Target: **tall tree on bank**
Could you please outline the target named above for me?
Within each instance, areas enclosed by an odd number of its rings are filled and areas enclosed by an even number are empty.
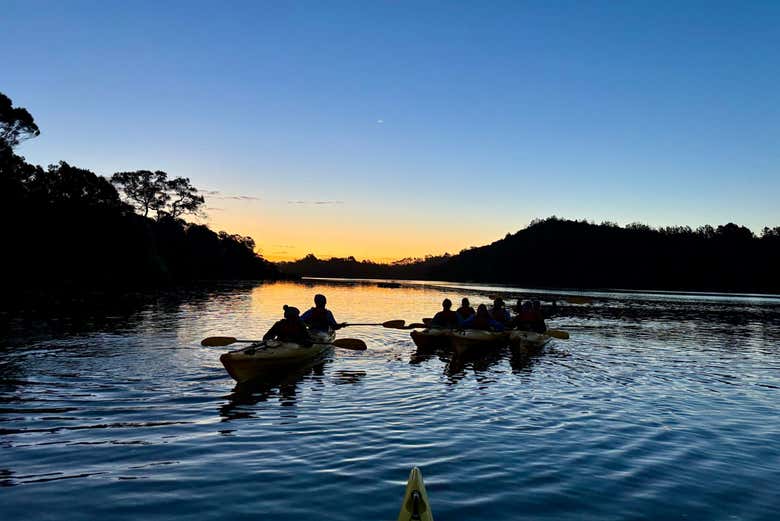
[[[0,148],[12,149],[23,140],[40,135],[40,131],[34,120],[33,116],[24,108],[13,107],[11,99],[0,92]]]
[[[144,217],[148,217],[150,211],[154,211],[158,220],[164,217],[178,219],[187,214],[198,215],[205,200],[191,183],[189,178],[179,177],[169,180],[166,172],[160,171],[139,170],[134,172],[118,172],[112,176],[111,181],[123,194],[126,201],[133,205]]]
[[[203,204],[205,203],[205,199],[191,183],[189,178],[178,177],[167,182],[167,191],[169,203],[165,210],[166,214],[176,220],[185,214],[199,215]]]
[[[139,170],[134,172],[117,172],[112,176],[111,181],[121,192],[126,200],[128,202],[141,212],[144,217],[148,217],[150,211],[158,212],[166,205],[168,196],[166,191],[167,173],[160,171]]]

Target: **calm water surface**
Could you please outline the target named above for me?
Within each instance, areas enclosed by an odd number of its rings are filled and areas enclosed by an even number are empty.
[[[223,349],[200,347],[202,337],[218,334],[259,337],[280,314],[284,302],[307,308],[315,292],[325,293],[338,321],[379,321],[402,318],[410,322],[432,315],[444,297],[484,302],[493,294],[515,295],[513,288],[428,284],[383,290],[370,283],[309,281],[190,290],[136,298],[130,303],[64,313],[6,313],[0,345],[0,510],[3,519],[100,520],[146,519],[392,520],[397,515],[408,470],[415,464],[423,469],[436,520],[570,520],[654,519],[771,520],[780,516],[780,298],[598,293],[590,304],[566,306],[551,325],[571,333],[570,341],[555,341],[534,357],[506,350],[473,360],[453,361],[447,353],[417,353],[407,331],[354,327],[339,334],[366,340],[367,352],[337,351],[324,364],[238,389],[217,360]]]

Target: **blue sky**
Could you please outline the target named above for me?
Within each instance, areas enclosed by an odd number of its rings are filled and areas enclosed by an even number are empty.
[[[5,2],[1,22],[5,36],[0,90],[33,113],[43,133],[19,149],[32,162],[47,164],[62,159],[105,175],[122,170],[148,168],[190,177],[198,188],[215,192],[208,200],[210,225],[255,237],[262,252],[272,258],[287,258],[309,253],[387,259],[449,251],[489,242],[526,225],[531,219],[549,215],[658,225],[739,222],[755,229],[780,223],[780,2],[368,2],[115,2]]]

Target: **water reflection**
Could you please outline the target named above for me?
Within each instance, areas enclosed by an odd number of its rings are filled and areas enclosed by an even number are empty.
[[[296,283],[218,285],[129,296],[123,303],[98,302],[3,311],[0,345],[0,477],[4,519],[26,518],[31,504],[66,505],[46,511],[50,519],[197,519],[251,518],[261,512],[271,519],[390,519],[397,513],[403,482],[411,465],[422,465],[438,519],[515,519],[519,511],[533,519],[645,519],[683,517],[691,519],[772,519],[780,506],[770,484],[780,479],[780,449],[774,440],[780,428],[780,301],[680,296],[598,294],[586,304],[561,304],[552,325],[571,334],[569,342],[553,341],[538,352],[505,348],[456,358],[449,349],[416,349],[407,331],[368,327],[343,329],[338,335],[366,340],[368,351],[335,350],[325,362],[280,375],[269,375],[251,385],[236,386],[217,359],[223,350],[200,347],[200,338],[215,335],[258,337],[280,316],[282,303],[308,308],[314,293],[325,293],[337,320],[350,322],[417,321],[439,309],[442,298],[469,297],[476,306],[500,290],[527,298],[536,294],[528,290],[456,288],[431,284],[379,289],[374,282],[311,281]],[[344,507],[343,490],[350,490],[349,508]]]
[[[321,378],[325,374],[324,370],[327,363],[321,361],[315,364],[290,370],[283,374],[261,374],[251,381],[237,384],[228,398],[228,402],[220,407],[219,411],[223,422],[233,420],[250,418],[254,417],[253,406],[271,399],[277,399],[280,406],[291,407],[295,406],[300,384],[305,378],[312,377]]]

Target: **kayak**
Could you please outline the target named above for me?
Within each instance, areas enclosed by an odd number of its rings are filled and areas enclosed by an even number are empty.
[[[537,349],[542,347],[552,340],[552,336],[542,333],[538,333],[529,331],[511,330],[509,333],[509,342],[514,347],[520,347],[532,349]]]
[[[326,332],[310,331],[313,343],[308,347],[294,342],[284,342],[277,340],[255,343],[241,349],[222,354],[220,360],[231,377],[239,383],[250,381],[264,372],[286,367],[304,364],[325,356],[332,348],[331,344],[335,338],[335,333],[331,331]]]
[[[411,331],[411,337],[416,346],[421,349],[430,349],[438,347],[450,347],[450,334],[453,330],[442,328],[429,328],[419,331]]]
[[[452,331],[450,334],[451,343],[453,348],[458,355],[462,355],[469,351],[472,351],[477,349],[482,350],[505,346],[508,342],[509,338],[508,332],[502,332],[472,329]]]
[[[398,519],[398,521],[433,521],[433,518],[427,493],[424,484],[421,471],[416,466],[411,470]]]

